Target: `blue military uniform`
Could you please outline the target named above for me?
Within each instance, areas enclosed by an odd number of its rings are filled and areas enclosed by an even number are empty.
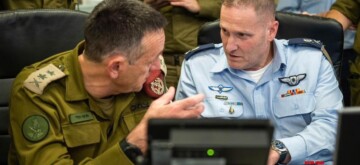
[[[261,119],[270,119],[273,123],[275,127],[274,138],[283,142],[288,149],[292,157],[290,164],[303,164],[305,160],[320,160],[325,162],[331,164],[335,141],[337,118],[337,111],[343,108],[342,99],[342,95],[332,66],[317,46],[299,42],[294,42],[286,40],[274,40],[274,57],[271,63],[264,73],[260,80],[256,82],[247,74],[241,70],[233,69],[228,65],[222,44],[208,45],[197,49],[189,54],[184,62],[176,96],[177,100],[185,98],[198,93],[205,93],[205,111],[201,114],[205,118],[220,117],[234,119],[256,118]]]

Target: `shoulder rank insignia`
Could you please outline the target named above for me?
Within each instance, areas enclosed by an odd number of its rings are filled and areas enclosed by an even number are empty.
[[[232,87],[227,87],[220,84],[221,85],[215,86],[209,86],[209,89],[213,91],[217,91],[220,95],[222,92],[228,92],[232,90],[234,88]]]
[[[213,48],[215,48],[215,44],[211,43],[209,44],[201,45],[185,53],[185,60],[188,60],[190,57],[199,52],[202,51]]]
[[[292,45],[309,46],[320,49],[321,50],[323,54],[330,63],[331,64],[333,64],[331,59],[328,53],[325,48],[325,47],[321,41],[312,39],[302,38],[292,38],[294,39],[289,39],[288,45]]]
[[[289,85],[290,86],[295,86],[299,84],[301,80],[302,81],[304,78],[305,80],[306,75],[304,72],[303,74],[293,75],[292,76],[279,78],[279,80],[281,83],[285,83]]]
[[[50,83],[65,76],[65,73],[60,70],[60,69],[56,67],[52,64],[50,64],[45,67],[38,70],[30,74],[26,80],[24,82],[24,86],[31,91],[35,93],[40,95],[42,94],[45,87]]]
[[[26,118],[22,125],[22,132],[24,137],[28,140],[32,142],[37,142],[43,140],[47,135],[49,131],[49,123],[47,119],[43,116],[39,115],[33,115],[27,118]]]

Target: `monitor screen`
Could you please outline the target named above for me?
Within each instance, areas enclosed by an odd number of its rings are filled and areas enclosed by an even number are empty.
[[[357,164],[359,160],[358,156],[360,155],[360,107],[348,107],[339,112],[339,116],[337,134],[336,148],[334,156],[334,165],[353,164]]]
[[[148,127],[148,145],[147,160],[148,164],[157,165],[230,165],[234,164],[241,165],[253,165],[266,164],[272,138],[273,128],[269,120],[262,120],[258,119],[250,120],[207,119],[150,119]]]

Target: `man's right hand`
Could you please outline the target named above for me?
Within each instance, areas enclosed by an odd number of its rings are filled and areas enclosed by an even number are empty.
[[[199,118],[204,109],[203,100],[205,95],[201,94],[200,94],[186,98],[187,99],[180,100],[173,102],[172,101],[174,97],[175,93],[175,89],[174,87],[170,87],[167,93],[166,93],[161,97],[153,102],[150,106],[147,113],[146,113],[144,117],[147,121],[150,118]]]
[[[200,94],[186,98],[182,100],[172,102],[175,94],[175,87],[170,87],[167,93],[162,96],[153,102],[144,116],[142,120],[130,133],[127,137],[127,142],[135,145],[140,148],[144,154],[147,149],[147,123],[150,118],[199,118],[201,114],[204,110],[204,105],[203,103],[204,95]]]

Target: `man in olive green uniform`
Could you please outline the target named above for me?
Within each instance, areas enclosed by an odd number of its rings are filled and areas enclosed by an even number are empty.
[[[166,77],[167,87],[172,86],[177,87],[178,80],[180,75],[181,65],[184,58],[184,53],[198,46],[197,40],[198,32],[200,27],[206,22],[214,21],[219,18],[220,14],[221,0],[161,0],[144,0],[144,2],[149,4],[158,10],[167,18],[168,24],[165,28],[165,38],[166,36],[165,45],[164,56],[165,62],[167,66],[168,72]]]
[[[1,0],[0,5],[1,6],[0,9],[4,10],[23,9],[27,9],[46,8],[60,8],[71,9],[75,9],[75,5],[79,4],[78,3],[78,0]]]
[[[159,59],[164,48],[165,37],[163,28],[166,24],[166,20],[159,12],[139,1],[117,0],[105,0],[99,4],[89,16],[85,28],[85,40],[77,45],[75,49],[52,56],[47,59],[24,68],[18,75],[13,85],[10,103],[10,132],[12,139],[9,155],[9,164],[118,164],[126,165],[136,163],[136,158],[147,150],[147,137],[146,132],[148,118],[194,118],[199,117],[204,108],[202,103],[203,95],[188,98],[183,101],[170,102],[174,98],[175,89],[171,88],[166,92],[161,78],[160,63]],[[155,97],[161,97],[154,101]]]
[[[342,24],[343,28],[343,29],[347,29],[351,27],[357,27],[356,31],[357,31],[356,38],[355,36],[354,49],[355,51],[358,55],[355,59],[350,65],[350,79],[349,79],[351,99],[351,106],[360,106],[360,50],[360,0],[337,0],[333,5],[330,10],[326,15],[326,17],[333,18],[340,22]]]

